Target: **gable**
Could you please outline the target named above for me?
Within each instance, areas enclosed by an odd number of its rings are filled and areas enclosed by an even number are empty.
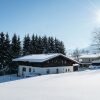
[[[47,67],[51,66],[51,67],[64,66],[74,66],[72,65],[78,63],[74,61],[65,57],[61,55],[60,55],[56,57],[48,60],[44,62],[43,61],[43,66]]]

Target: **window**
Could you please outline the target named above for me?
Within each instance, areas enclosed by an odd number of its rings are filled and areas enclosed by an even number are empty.
[[[55,63],[57,63],[57,60],[55,60]]]
[[[66,71],[67,73],[67,68]]]
[[[70,69],[68,69],[68,72],[70,72]]]
[[[26,71],[26,69],[27,68],[23,67],[22,71]]]
[[[35,69],[33,69],[33,72],[35,72]]]
[[[29,72],[31,72],[31,68],[29,68]]]
[[[56,73],[59,73],[59,71],[60,70],[56,69]]]
[[[63,61],[62,59],[62,63],[63,65]]]
[[[65,63],[66,65],[66,61],[65,59]]]
[[[50,72],[49,68],[48,70],[47,68],[47,74],[51,73]]]

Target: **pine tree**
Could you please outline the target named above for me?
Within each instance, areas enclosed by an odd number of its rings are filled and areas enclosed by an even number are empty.
[[[35,54],[38,54],[38,36],[36,34],[35,39]]]
[[[48,40],[48,53],[54,53],[54,41],[53,37],[49,37]]]
[[[60,46],[59,50],[61,51],[59,52],[65,55],[66,53],[65,52],[65,48],[63,42],[62,41],[58,43],[61,43],[59,44]]]
[[[4,46],[5,42],[5,36],[3,32],[1,32],[0,35],[0,69],[2,69],[6,66],[5,59],[5,52],[6,54],[5,49],[5,44]]]
[[[39,35],[37,43],[37,52],[38,54],[42,54],[43,50],[43,45],[42,47],[43,43],[42,45],[42,39]]]
[[[11,45],[11,51],[10,49],[11,53],[11,59],[13,59],[21,56],[21,44],[20,37],[15,34],[14,34],[12,38]],[[11,74],[12,73],[16,73],[17,69],[16,65],[17,67],[17,64],[16,63],[12,65],[12,62],[11,65],[9,67],[9,73]],[[12,66],[14,67],[11,67]]]
[[[10,41],[8,33],[7,33],[5,37],[6,37],[5,40],[5,53],[6,51],[5,57],[5,61],[7,66],[9,66],[11,63],[12,58],[11,55],[11,48]]]
[[[59,42],[55,37],[54,44],[55,42],[54,51],[56,53],[60,53],[59,46],[60,48],[59,43]]]
[[[48,40],[46,36],[45,35],[42,39],[42,43],[43,49],[42,53],[48,53]]]
[[[15,58],[20,56],[21,51],[20,38],[18,37],[17,36],[15,33],[12,39],[11,48],[12,54],[12,58]]]
[[[35,54],[36,53],[35,48],[35,35],[33,33],[30,43],[30,54]]]
[[[5,47],[5,58],[6,68],[3,72],[3,74],[7,74],[5,73],[11,70],[10,69],[12,62],[11,50],[11,46],[9,37],[8,32],[5,36],[5,45],[4,43]]]
[[[29,55],[31,51],[30,44],[31,41],[30,40],[29,33],[28,35],[24,37],[23,48],[23,55]]]
[[[21,43],[19,35],[17,39],[17,44],[18,56],[21,56],[22,54],[22,50]]]
[[[8,71],[9,71],[9,67],[11,63],[12,59],[11,52],[11,48],[10,41],[8,33],[6,35],[2,32],[1,34],[0,32],[0,68],[1,66],[0,71],[0,75],[1,73],[4,74]]]

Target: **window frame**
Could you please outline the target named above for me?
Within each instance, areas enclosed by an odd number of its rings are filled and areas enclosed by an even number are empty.
[[[23,72],[26,72],[26,68],[24,66],[22,69]]]

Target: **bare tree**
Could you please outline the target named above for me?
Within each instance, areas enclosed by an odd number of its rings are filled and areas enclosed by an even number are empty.
[[[80,49],[80,54],[89,54],[89,50],[86,50],[82,49],[81,51]]]
[[[79,49],[75,49],[72,54],[72,56],[73,56],[75,60],[79,61],[80,54],[80,50]]]
[[[93,32],[94,37],[93,35],[93,43],[100,52],[100,28],[99,28],[97,29]]]

